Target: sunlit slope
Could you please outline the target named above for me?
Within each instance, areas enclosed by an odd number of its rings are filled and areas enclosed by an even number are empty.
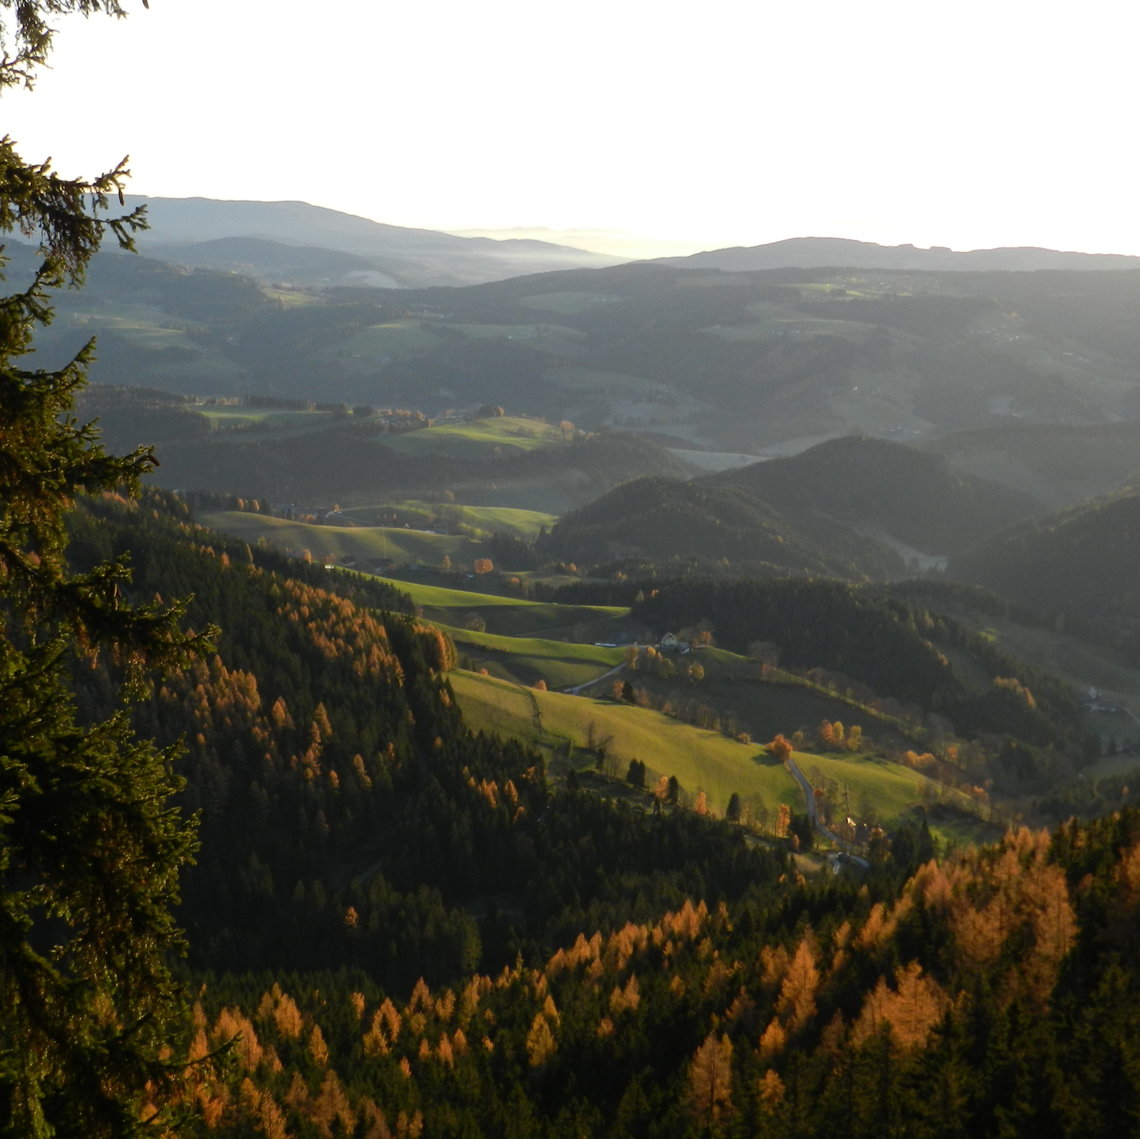
[[[525,684],[531,684],[541,680],[550,688],[563,689],[587,684],[600,675],[622,665],[623,655],[620,649],[557,640],[498,635],[441,625],[454,641],[460,661],[472,668],[486,668],[492,676]]]
[[[563,639],[575,633],[583,634],[572,639],[587,641],[612,639],[600,635],[602,630],[628,615],[628,609],[620,607],[556,604],[405,581],[401,581],[398,586],[409,595],[426,618],[450,626],[462,626],[467,615],[475,614],[485,619],[487,631],[511,638],[562,631]],[[575,646],[563,645],[565,649],[585,650],[592,645],[579,644]]]
[[[390,523],[394,516],[398,523],[408,522],[416,528],[424,528],[437,519],[442,521],[448,529],[459,529],[473,536],[484,534],[499,533],[527,539],[535,538],[543,529],[550,529],[556,520],[556,515],[547,512],[501,506],[476,506],[405,499],[388,503],[347,508],[343,512],[346,518],[363,525],[384,525],[386,520]]]
[[[538,420],[509,416],[500,416],[453,423],[443,423],[421,430],[386,436],[384,442],[394,451],[409,454],[436,454],[463,458],[479,456],[498,447],[502,451],[532,451],[542,447],[562,444],[567,441],[563,433],[555,427]]]
[[[773,813],[781,802],[802,812],[804,803],[793,778],[761,746],[741,744],[714,732],[701,730],[651,710],[550,691],[541,691],[459,670],[451,673],[451,681],[467,721],[473,727],[521,740],[552,755],[554,774],[563,774],[569,765],[582,766],[589,762],[588,752],[603,746],[607,769],[622,775],[633,758],[646,763],[650,782],[662,776],[676,776],[683,793],[691,799],[704,790],[711,811],[722,815],[732,793]],[[566,760],[568,750],[574,758]]]
[[[199,517],[203,525],[252,543],[262,539],[287,550],[309,550],[314,558],[353,556],[402,562],[415,561],[438,566],[446,555],[453,563],[470,562],[481,553],[482,546],[465,536],[440,534],[397,527],[347,527],[306,523],[246,512],[221,511],[204,513]]]
[[[452,685],[468,723],[474,728],[516,738],[545,752],[556,777],[570,769],[594,765],[599,748],[604,754],[603,767],[612,774],[623,777],[632,759],[646,763],[649,786],[661,777],[676,776],[686,802],[691,804],[703,790],[710,812],[722,815],[733,793],[740,797],[746,819],[770,825],[781,802],[800,813],[806,808],[802,794],[789,772],[757,743],[741,743],[716,732],[699,729],[649,709],[516,685],[499,679],[458,670],[451,674]],[[936,798],[934,782],[898,763],[863,755],[820,755],[798,751],[793,757],[812,785],[827,789],[836,810],[846,801],[852,814],[890,826],[898,824],[917,804]],[[966,806],[963,796],[946,791],[959,807]]]

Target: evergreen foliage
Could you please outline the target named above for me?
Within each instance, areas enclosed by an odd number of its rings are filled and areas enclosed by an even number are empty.
[[[132,493],[154,462],[145,450],[118,459],[103,452],[93,427],[78,424],[71,411],[92,354],[92,344],[56,370],[29,363],[35,334],[52,319],[52,290],[81,283],[85,267],[106,234],[128,248],[141,216],[107,212],[127,173],[123,164],[91,181],[62,179],[46,164],[25,161],[8,138],[0,140],[0,231],[37,236],[41,255],[28,280],[0,300],[0,728],[0,1133],[24,1138],[53,1135],[124,1136],[158,1118],[173,1072],[167,1060],[181,1021],[182,1002],[169,968],[183,941],[172,917],[180,869],[194,849],[191,830],[170,799],[181,783],[172,772],[172,753],[133,735],[122,699],[138,692],[147,667],[185,663],[204,639],[180,632],[180,606],[129,605],[123,596],[130,572],[122,559],[76,573],[66,560],[65,518],[76,494],[123,488]],[[70,11],[122,13],[115,0],[54,0],[5,6],[0,87],[30,83],[52,45],[47,15]],[[99,720],[85,721],[70,690],[70,671],[89,669],[100,658],[116,694]]]
[[[1128,489],[1023,523],[974,551],[951,560],[951,570],[957,577],[980,584],[1044,615],[1057,630],[1072,630],[1123,650],[1134,662],[1140,659],[1140,615],[1135,586],[1135,569],[1140,551],[1140,492]],[[1049,566],[1049,573],[1041,573],[1041,566]]]
[[[943,614],[913,605],[887,588],[856,586],[829,580],[704,580],[695,578],[664,583],[633,607],[633,615],[655,629],[679,628],[707,621],[724,647],[743,653],[751,642],[769,641],[779,646],[781,665],[804,670],[822,669],[918,709],[948,718],[962,735],[990,734],[1063,755],[1068,763],[1082,764],[1086,757],[1078,707],[1067,686],[1012,659]],[[1013,677],[1016,671],[1032,688]],[[985,677],[982,684],[970,673]],[[956,668],[948,653],[960,661]]]
[[[731,563],[739,575],[742,566],[764,578],[792,574],[821,574],[856,579],[866,575],[882,578],[900,573],[904,564],[891,550],[831,522],[818,521],[808,510],[794,515],[776,508],[747,488],[710,481],[646,477],[624,483],[585,506],[564,515],[537,548],[540,556],[598,562],[616,558],[640,558],[666,566],[680,562],[711,566]]]
[[[687,899],[611,929],[567,935],[555,948],[522,955],[505,968],[440,985],[419,981],[401,993],[385,993],[359,972],[207,978],[196,1012],[199,1051],[240,1032],[237,1069],[226,1081],[197,1087],[197,1134],[343,1134],[698,1137],[708,1135],[1004,1136],[1112,1137],[1134,1134],[1140,1087],[1136,1031],[1140,997],[1128,959],[1136,928],[1140,814],[1123,812],[1088,825],[1068,824],[1054,833],[1013,830],[995,847],[875,871],[862,882],[824,877],[713,906]]]

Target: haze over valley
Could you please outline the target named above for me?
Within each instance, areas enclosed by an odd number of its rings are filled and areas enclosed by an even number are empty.
[[[946,614],[994,637],[994,605],[1009,623],[998,639],[1079,692],[1109,691],[1105,705],[1125,710],[1088,721],[1085,752],[1130,746],[1130,708],[1139,701],[1134,642],[1140,626],[1131,576],[1136,540],[1128,516],[1140,487],[1140,343],[1133,320],[1140,280],[1134,259],[1020,248],[962,253],[813,238],[673,259],[526,272],[531,256],[592,258],[557,246],[506,246],[391,228],[294,203],[162,202],[139,255],[98,254],[83,293],[63,296],[40,351],[66,354],[94,332],[101,347],[80,405],[117,449],[152,442],[160,464],[151,481],[197,503],[211,525],[284,551],[434,589],[458,587],[474,632],[456,632],[457,615],[436,610],[471,668],[529,684],[542,666],[492,654],[475,634],[508,631],[471,591],[553,599],[558,588],[605,605],[628,604],[652,583],[693,578],[831,578],[861,589],[916,578]],[[668,631],[631,614],[619,632],[600,633],[589,620],[556,639],[634,640]],[[364,261],[394,282],[382,288],[355,275]],[[1083,554],[1103,543],[1106,553],[1091,572]],[[698,626],[710,613],[688,612],[673,623]],[[965,584],[998,590],[998,598],[963,591]],[[897,699],[856,673],[849,681]],[[735,709],[725,722],[754,729]],[[1078,532],[1080,556],[1064,568]]]

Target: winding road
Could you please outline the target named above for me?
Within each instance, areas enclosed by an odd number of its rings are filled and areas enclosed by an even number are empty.
[[[841,847],[846,845],[842,839],[823,825],[818,818],[813,788],[801,771],[795,761],[789,756],[785,761],[785,767],[798,783],[805,797],[808,817],[813,829],[832,841]]]

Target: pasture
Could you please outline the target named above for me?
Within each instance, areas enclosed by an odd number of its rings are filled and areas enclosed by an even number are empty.
[[[343,512],[345,517],[365,525],[382,525],[394,517],[422,528],[438,520],[446,529],[459,529],[473,536],[494,533],[503,533],[525,539],[535,538],[544,527],[549,530],[558,516],[546,512],[502,506],[477,506],[409,499],[391,503],[348,508]]]
[[[596,765],[598,748],[604,752],[603,766],[611,774],[623,776],[631,759],[646,763],[648,787],[662,777],[676,776],[685,801],[691,805],[700,791],[705,793],[710,814],[722,815],[732,794],[737,792],[745,808],[759,822],[773,819],[780,803],[802,812],[802,796],[790,774],[759,747],[741,744],[714,732],[701,730],[648,709],[550,691],[544,692],[458,670],[450,676],[459,704],[471,726],[516,738],[545,752],[555,778],[563,778],[569,769]]]
[[[599,624],[607,625],[628,615],[628,610],[620,607],[565,605],[419,583],[400,581],[400,587],[409,594],[427,619],[451,626],[462,625],[465,614],[476,613],[486,621],[488,632],[514,637],[570,631],[590,632],[588,628]],[[576,648],[593,650],[594,646],[580,643]],[[606,638],[599,636],[588,639],[599,640]]]
[[[338,560],[348,556],[371,559],[390,559],[399,563],[419,563],[439,565],[445,555],[455,564],[468,564],[481,555],[482,547],[465,536],[438,534],[399,527],[363,527],[316,524],[236,511],[203,512],[199,519],[203,525],[252,543],[263,540],[286,551],[309,551],[313,560]]]
[[[482,457],[498,448],[504,453],[512,451],[530,451],[541,447],[560,444],[564,441],[561,430],[542,421],[512,416],[490,418],[451,423],[442,423],[420,430],[384,436],[385,445],[398,453],[410,455],[440,454],[458,458]]]

